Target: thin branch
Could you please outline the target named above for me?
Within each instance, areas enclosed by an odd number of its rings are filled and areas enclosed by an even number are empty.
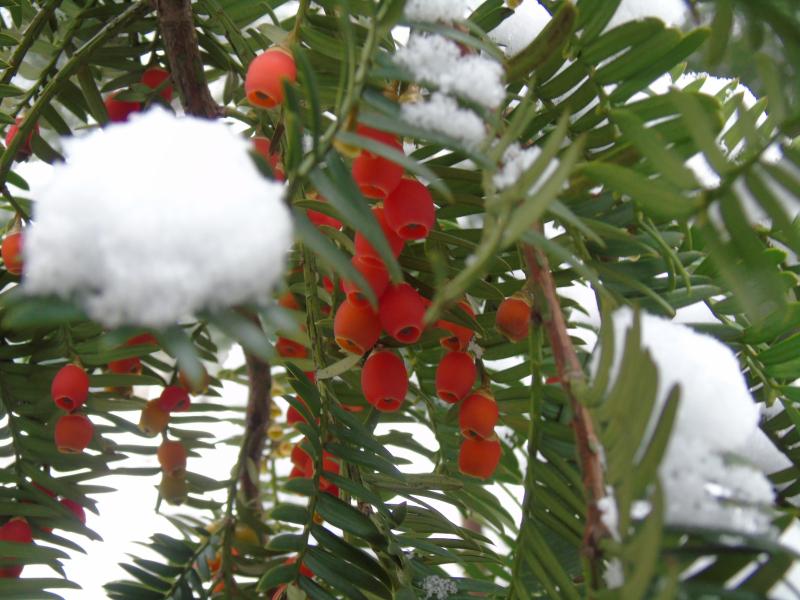
[[[179,92],[185,112],[190,115],[214,119],[221,115],[221,108],[214,102],[208,87],[200,54],[198,40],[194,24],[194,17],[190,0],[156,0],[157,11],[166,53],[172,70],[172,79]]]
[[[604,475],[598,450],[600,446],[587,408],[581,404],[575,392],[586,386],[585,375],[569,335],[556,290],[556,286],[544,250],[525,243],[523,247],[528,266],[535,300],[531,313],[535,324],[541,324],[548,334],[560,382],[569,399],[574,416],[572,424],[583,474],[583,483],[586,506],[586,524],[581,552],[591,564],[592,588],[598,589],[602,568],[600,542],[609,536],[609,532],[601,520],[597,501],[606,496]]]

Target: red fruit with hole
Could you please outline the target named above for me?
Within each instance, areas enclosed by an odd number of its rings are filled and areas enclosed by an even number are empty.
[[[326,225],[338,230],[339,230],[343,227],[343,223],[336,219],[320,212],[308,209],[307,212],[308,217],[312,224],[317,226],[322,225]],[[323,197],[318,195],[316,200],[327,203],[327,200]]]
[[[141,83],[155,89],[169,78],[170,74],[166,71],[159,68],[150,68],[142,75]],[[173,85],[168,85],[160,92],[160,96],[168,103],[172,101]]]
[[[386,220],[384,210],[382,206],[374,206],[372,211],[381,228],[394,256],[398,257],[402,251],[405,244],[404,240],[396,234],[388,224]],[[383,265],[384,263],[381,256],[360,232],[356,232],[354,240],[356,255],[360,256],[363,261],[378,265]]]
[[[513,342],[519,342],[527,338],[529,333],[529,325],[531,313],[531,305],[523,293],[520,291],[515,293],[510,297],[501,302],[496,313],[496,320],[494,329],[506,337]]]
[[[433,227],[435,222],[435,209],[432,197],[426,186],[414,179],[408,179],[404,178],[393,191],[389,194],[384,202],[384,211],[387,222],[396,233],[405,240],[417,240],[426,238]]]
[[[294,84],[296,80],[296,66],[294,58],[288,50],[281,47],[272,47],[252,60],[248,68],[245,81],[245,93],[250,104],[258,108],[271,109],[281,104],[285,101],[284,83]]]
[[[357,134],[378,141],[384,144],[396,147],[400,142],[397,134],[383,131],[375,129],[359,123],[357,126]],[[374,156],[374,154],[362,149],[362,153],[367,155]]]
[[[94,427],[92,423],[86,415],[79,412],[63,415],[56,424],[55,433],[55,443],[59,451],[65,453],[79,453],[89,446],[92,439]]]
[[[301,564],[300,573],[306,577],[313,578],[314,574],[304,563]],[[294,556],[283,563],[284,565],[293,564],[296,562],[297,556]]]
[[[25,519],[21,517],[14,517],[0,529],[0,541],[5,542],[12,542],[29,544],[33,542],[30,527]],[[22,573],[24,565],[0,568],[0,578],[18,578]],[[16,558],[4,556],[3,559],[13,560]]]
[[[80,505],[68,499],[64,498],[59,501],[63,505],[76,515],[76,516],[84,525],[86,522],[86,514],[84,508]]]
[[[28,158],[32,152],[30,144],[33,133],[32,131],[25,142],[21,146],[18,151],[17,160],[23,160]],[[9,146],[19,130],[19,126],[22,122],[24,118],[18,117],[16,120],[17,125],[11,125],[5,137],[5,144],[7,148]],[[36,133],[40,131],[38,123],[34,127]]]
[[[307,357],[307,348],[301,344],[285,338],[279,337],[275,347],[279,355],[286,358],[298,358],[302,359]]]
[[[390,285],[379,301],[379,314],[382,325],[388,334],[403,343],[412,343],[418,340],[424,328],[423,320],[425,312],[425,307],[421,297],[408,283],[402,283],[398,285]]]
[[[179,385],[190,394],[194,396],[205,394],[209,390],[210,379],[209,375],[204,365],[200,362],[201,374],[199,381],[195,382],[191,381],[184,371],[180,370],[178,375]]]
[[[354,159],[352,167],[352,175],[362,194],[368,198],[384,199],[397,187],[401,180],[404,172],[403,167],[381,156],[362,151],[360,155]],[[404,149],[398,140],[384,144],[402,154]]]
[[[271,144],[270,140],[264,137],[258,136],[251,139],[256,151],[267,161],[273,171],[276,179],[282,182],[285,181],[285,174],[283,169],[278,164],[280,157],[277,151],[271,154]]]
[[[137,102],[133,102],[118,100],[115,97],[121,92],[116,92],[105,99],[105,105],[111,122],[126,122],[131,114],[140,111],[140,104]]]
[[[459,455],[459,471],[463,474],[478,478],[482,480],[488,479],[495,471],[499,462],[502,452],[501,444],[494,433],[490,439],[482,440],[464,439],[460,448]]]
[[[56,375],[51,386],[51,393],[54,400],[57,405],[64,410],[71,411],[80,407],[85,401],[88,395],[89,389],[89,378],[84,369],[73,364],[68,364],[61,368]]]
[[[468,395],[474,385],[476,377],[476,366],[471,355],[464,352],[450,352],[442,358],[437,368],[435,379],[437,394],[439,398],[451,404],[456,404]]]
[[[129,346],[140,345],[159,345],[155,337],[148,333],[145,333],[130,339],[125,344]]]
[[[146,407],[142,410],[138,427],[146,436],[153,437],[165,430],[170,418],[170,413],[162,409],[159,404],[159,399],[154,399],[147,402]]]
[[[113,373],[118,374],[130,374],[139,375],[142,371],[142,365],[139,356],[130,358],[113,361],[108,363],[109,370]]]
[[[23,268],[23,258],[22,251],[24,239],[22,231],[16,231],[6,235],[0,247],[0,252],[7,271],[14,275],[21,275]]]
[[[490,391],[482,389],[471,394],[465,398],[459,409],[459,427],[463,435],[470,439],[485,440],[492,436],[499,417],[498,405]]]
[[[394,412],[400,408],[408,391],[408,374],[403,360],[391,351],[385,350],[370,354],[363,367],[361,377],[362,390],[368,402],[383,412]]]
[[[473,334],[472,330],[461,325],[450,322],[444,319],[438,320],[438,327],[450,331],[452,335],[440,338],[440,344],[449,350],[454,351],[462,351],[468,346]],[[474,317],[475,313],[466,301],[462,301],[458,303],[470,316]]]
[[[180,442],[172,440],[166,440],[162,442],[157,451],[157,457],[164,473],[171,477],[181,477],[186,473],[187,457],[187,452],[185,447]]]
[[[352,264],[366,280],[373,292],[376,299],[380,299],[389,285],[390,277],[388,272],[383,264],[375,264],[375,261],[370,262],[364,261],[361,256],[356,255],[351,260]],[[357,306],[369,306],[369,300],[358,285],[353,282],[345,281],[343,287],[345,293],[348,301]]]
[[[175,412],[183,412],[187,411],[191,404],[190,396],[186,390],[179,386],[168,386],[163,391],[158,400],[159,408],[163,411],[168,413]]]
[[[354,354],[362,355],[373,347],[378,340],[382,329],[381,321],[377,313],[370,306],[360,307],[344,301],[336,312],[334,323],[334,333],[337,344],[345,351]]]

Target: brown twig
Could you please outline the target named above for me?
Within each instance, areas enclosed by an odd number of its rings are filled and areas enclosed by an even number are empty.
[[[544,250],[525,243],[523,247],[530,274],[534,298],[532,309],[532,319],[537,319],[546,330],[550,341],[559,379],[564,390],[569,398],[574,415],[572,424],[583,474],[583,484],[586,503],[586,524],[581,552],[591,562],[592,588],[597,589],[602,568],[600,542],[610,534],[601,520],[597,501],[606,496],[604,475],[598,450],[600,446],[587,408],[580,403],[573,390],[577,387],[585,387],[585,375],[569,335],[556,290],[556,286]]]
[[[221,115],[221,108],[214,102],[205,79],[203,63],[200,54],[197,35],[195,30],[193,13],[190,0],[156,0],[157,11],[166,53],[172,70],[172,80],[179,92],[185,112],[191,115],[213,119]]]
[[[245,414],[244,451],[245,462],[240,474],[240,488],[249,502],[255,500],[259,494],[259,481],[252,479],[247,463],[252,463],[259,469],[266,442],[267,431],[271,423],[271,377],[270,366],[267,362],[245,350],[245,358],[249,384],[248,400]],[[249,312],[239,311],[260,328],[261,324],[257,316]]]

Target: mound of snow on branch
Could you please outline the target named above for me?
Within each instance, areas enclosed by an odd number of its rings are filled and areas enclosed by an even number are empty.
[[[467,148],[474,149],[482,142],[486,134],[486,130],[483,120],[473,110],[460,107],[456,100],[439,92],[434,92],[428,101],[421,100],[413,103],[405,103],[401,105],[401,118],[408,123],[430,131],[447,135],[463,143]]]
[[[505,52],[509,57],[514,56],[527,47],[541,32],[551,19],[550,13],[536,0],[525,0],[514,10],[514,14],[505,19],[501,24],[492,30],[489,34],[490,39],[500,45],[505,46]]]
[[[680,385],[679,406],[667,448],[658,473],[666,494],[665,519],[667,523],[682,526],[724,530],[753,535],[768,533],[771,520],[768,508],[774,501],[774,487],[757,466],[770,463],[778,466],[787,462],[780,451],[759,430],[760,412],[749,391],[737,359],[729,348],[714,338],[663,318],[641,312],[642,344],[649,352],[658,370],[658,383],[655,413],[659,415],[674,384]],[[614,312],[615,353],[611,380],[619,374],[627,333],[633,323],[633,311],[626,307]],[[759,440],[759,457],[750,461],[746,448],[755,439]],[[764,459],[764,452],[772,456],[771,462]],[[596,350],[593,369],[598,365]]]
[[[68,162],[56,166],[52,179],[34,207],[34,224],[26,230],[24,290],[31,294],[50,294],[79,299],[91,317],[111,327],[126,324],[160,327],[170,325],[183,316],[202,309],[217,309],[246,302],[265,300],[283,273],[286,254],[292,242],[292,220],[284,201],[283,185],[266,180],[257,170],[248,152],[252,145],[221,123],[192,117],[177,118],[162,109],[154,109],[128,123],[112,125],[81,138],[64,140]]]
[[[433,22],[442,21],[448,23],[462,20],[467,16],[468,4],[466,0],[408,0],[404,8],[404,15],[406,20],[414,22]]]

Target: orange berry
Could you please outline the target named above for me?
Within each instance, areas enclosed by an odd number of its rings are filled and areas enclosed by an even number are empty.
[[[282,296],[278,300],[278,305],[286,309],[291,310],[300,311],[299,306],[294,296],[291,292],[287,292]]]
[[[343,302],[336,313],[334,321],[334,333],[337,344],[345,351],[354,354],[362,355],[374,346],[379,339],[382,328],[381,321],[377,313],[369,306],[362,307],[356,306],[349,302]]]
[[[164,81],[169,78],[170,73],[160,68],[150,68],[142,75],[141,83],[148,86],[153,89],[157,88]],[[173,85],[168,85],[160,92],[160,96],[168,103],[172,101]]]
[[[312,224],[317,226],[322,225],[327,225],[339,230],[343,227],[343,223],[334,218],[317,211],[308,209],[307,212],[308,217]],[[318,195],[316,200],[323,202],[328,202],[324,197]]]
[[[14,517],[0,529],[0,541],[7,542],[27,543],[29,544],[33,542],[30,527],[25,519],[21,517]],[[18,578],[22,573],[24,565],[0,568],[0,578]],[[10,560],[15,560],[15,557],[1,557]]]
[[[126,122],[131,114],[140,111],[140,104],[137,102],[133,102],[116,100],[116,96],[121,92],[116,92],[105,99],[105,105],[111,122]]]
[[[379,314],[382,326],[390,336],[404,343],[412,343],[418,340],[424,328],[423,320],[425,312],[425,307],[421,297],[407,282],[389,286],[380,299],[379,306]]]
[[[209,569],[212,574],[217,572],[220,569],[222,557],[220,552],[217,552],[213,561],[207,557],[206,559]]]
[[[128,340],[125,344],[129,346],[140,345],[158,345],[158,342],[155,337],[148,333],[145,333]]]
[[[280,157],[277,151],[271,154],[271,141],[265,137],[257,136],[251,139],[255,149],[268,163],[274,172],[276,179],[282,182],[285,180],[285,174],[283,169],[279,167],[278,162]]]
[[[290,457],[291,462],[305,474],[312,465],[312,460],[306,451],[302,449],[299,443],[293,447]]]
[[[465,398],[459,410],[459,427],[462,433],[466,438],[482,440],[487,439],[493,434],[499,415],[497,403],[489,390],[481,389],[471,394]]]
[[[187,462],[187,452],[185,447],[178,441],[166,440],[162,442],[157,451],[157,457],[164,473],[170,477],[181,477],[185,474]]]
[[[159,406],[159,400],[156,399],[148,401],[144,410],[143,408],[138,426],[141,431],[149,437],[154,437],[163,431],[169,422],[170,415]]]
[[[363,366],[361,377],[362,390],[368,402],[383,412],[393,412],[399,409],[403,402],[408,390],[408,374],[402,359],[391,351],[385,350],[372,353]]]
[[[433,227],[435,222],[435,208],[432,197],[426,186],[415,179],[402,179],[396,188],[389,194],[384,202],[384,211],[387,222],[398,235],[405,240],[416,240],[426,238]]]
[[[196,396],[204,394],[208,391],[210,380],[208,372],[202,362],[200,365],[202,373],[199,383],[193,384],[183,370],[180,370],[178,376],[180,386],[193,396]]]
[[[450,352],[442,358],[437,368],[435,379],[435,383],[438,397],[451,404],[455,404],[467,396],[475,383],[476,375],[476,367],[472,357],[464,352]]]
[[[27,159],[32,153],[30,145],[33,133],[32,131],[28,137],[28,138],[20,148],[16,157],[15,158],[19,161]],[[5,145],[8,147],[16,135],[19,130],[19,126],[22,122],[24,118],[18,117],[16,120],[17,125],[11,125],[5,137]],[[40,130],[37,122],[35,126],[35,130],[38,134]]]
[[[130,374],[139,375],[142,371],[142,365],[139,357],[135,357],[109,362],[108,365],[109,369],[112,373],[119,374]]]
[[[0,247],[0,252],[7,271],[12,274],[17,275],[21,275],[23,268],[23,258],[22,251],[24,239],[22,231],[7,233]]]
[[[528,337],[531,311],[531,306],[523,292],[519,291],[503,301],[498,307],[494,329],[502,334],[513,342],[518,342]]]
[[[261,108],[270,109],[280,105],[285,100],[284,81],[294,85],[296,78],[296,65],[293,57],[289,51],[280,47],[272,47],[254,59],[249,65],[245,81],[245,91],[247,98],[251,105]]]
[[[80,505],[66,498],[62,498],[59,502],[63,505],[76,515],[76,516],[84,525],[86,522],[86,514],[84,508]]]
[[[180,386],[168,386],[163,391],[158,400],[158,404],[161,410],[167,413],[174,412],[185,412],[191,406],[191,401],[188,392]]]
[[[183,478],[179,477],[171,477],[162,473],[162,479],[159,488],[159,492],[164,500],[169,504],[177,506],[183,504],[187,498],[189,489],[187,481]]]
[[[361,259],[363,258],[357,255],[351,259],[351,263],[361,274],[366,280],[378,300],[381,297],[389,285],[390,277],[388,272],[383,264],[375,264],[375,261],[368,262]],[[368,306],[369,302],[368,298],[356,284],[349,281],[344,281],[343,288],[348,301],[357,306]]]
[[[464,474],[484,480],[488,479],[494,472],[499,462],[502,451],[501,445],[495,434],[490,439],[484,440],[476,440],[465,438],[461,445],[459,453],[459,471]]]
[[[466,348],[473,335],[473,331],[466,327],[442,319],[438,321],[438,328],[446,329],[450,331],[452,335],[440,338],[440,344],[449,350],[454,351],[461,351]],[[475,313],[466,301],[462,301],[458,303],[470,316],[474,317]]]
[[[55,433],[55,442],[60,452],[67,453],[79,453],[89,446],[93,436],[94,427],[92,423],[86,415],[79,412],[63,415],[56,424]]]
[[[354,160],[352,170],[353,178],[364,196],[370,198],[383,199],[395,189],[401,181],[404,171],[403,167],[384,158],[367,151],[363,151]],[[364,126],[359,126],[359,133],[377,140],[403,154],[403,147],[396,135],[378,131]]]
[[[74,410],[80,407],[85,401],[88,395],[89,389],[89,378],[84,369],[72,364],[68,364],[61,368],[56,375],[51,386],[51,394],[56,404],[61,408],[68,411]]]
[[[212,590],[212,594],[220,593],[220,592],[224,591],[225,587],[225,582],[224,580],[220,580],[217,584]]]
[[[302,359],[307,357],[307,351],[306,347],[299,343],[282,337],[279,337],[275,347],[279,355],[286,358],[298,358]]]
[[[378,222],[388,242],[394,256],[398,257],[402,251],[406,241],[399,237],[387,223],[383,207],[379,206],[374,206],[372,211]],[[384,265],[383,260],[379,254],[360,232],[356,232],[354,239],[356,254],[360,256],[363,261],[379,265]]]
[[[310,578],[313,578],[314,574],[303,562],[300,569],[300,573]],[[297,556],[295,556],[287,560],[282,564],[286,565],[289,564],[293,564],[296,562]]]

